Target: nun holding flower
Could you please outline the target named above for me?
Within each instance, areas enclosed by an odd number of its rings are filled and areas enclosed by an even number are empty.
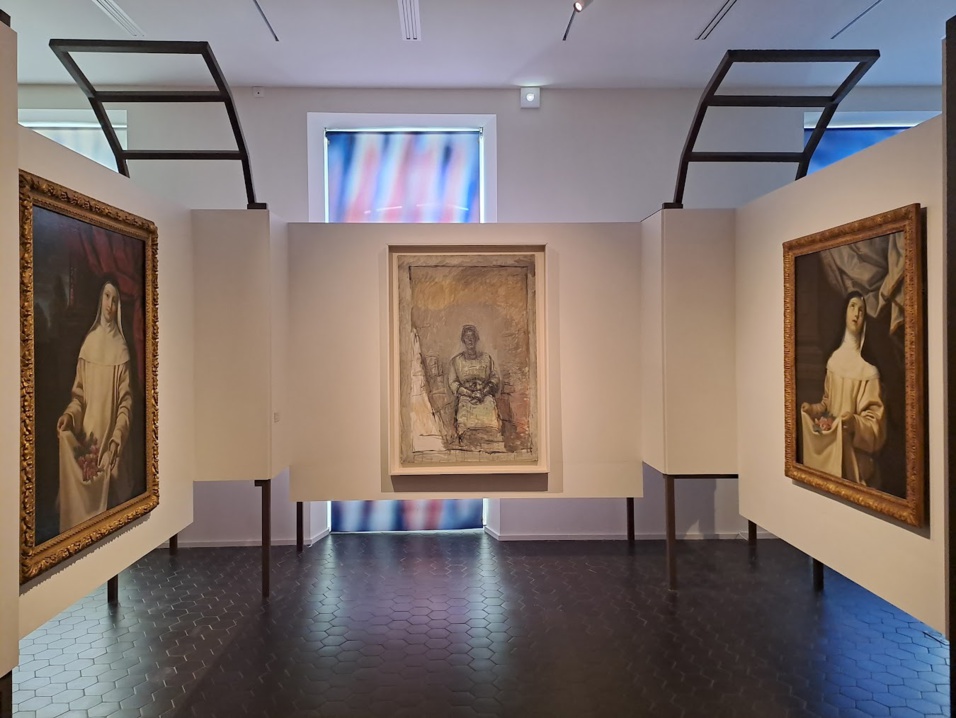
[[[803,464],[862,485],[879,487],[879,468],[876,456],[886,440],[886,420],[878,369],[862,357],[866,325],[866,309],[863,296],[854,290],[847,295],[845,309],[845,329],[842,342],[828,359],[822,399],[819,403],[802,403],[801,410]]]
[[[130,355],[120,320],[120,294],[116,283],[108,279],[101,289],[96,318],[81,346],[70,401],[56,425],[59,443],[59,490],[58,499],[61,533],[130,498],[130,469],[127,449],[133,403],[130,386]]]

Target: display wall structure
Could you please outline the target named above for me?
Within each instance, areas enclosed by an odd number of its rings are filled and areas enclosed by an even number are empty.
[[[19,343],[14,338],[19,336],[19,263],[17,77],[17,35],[6,25],[0,22],[0,334],[8,339],[0,344],[0,432],[0,470],[5,478],[0,484],[0,607],[0,677],[9,674],[18,663],[18,634],[17,587],[19,583],[19,483],[16,479],[19,475]],[[0,710],[12,708],[12,695],[3,695]],[[12,692],[12,681],[4,684]]]
[[[196,306],[195,411],[197,426],[197,481],[271,480],[288,465],[283,448],[283,409],[285,345],[287,321],[286,245],[285,224],[265,210],[194,210],[192,216]]]
[[[661,475],[664,496],[659,508],[665,519],[666,556],[668,587],[677,589],[677,481],[692,480],[696,485],[709,484],[714,495],[734,490],[732,483],[716,480],[737,478],[734,310],[734,218],[732,210],[701,210],[663,209],[642,222],[642,381],[645,394],[642,445],[647,476]],[[698,529],[706,535],[709,517],[698,518]],[[751,541],[756,540],[751,526]]]
[[[192,522],[192,490],[196,456],[193,394],[195,389],[193,360],[194,322],[193,262],[190,211],[156,198],[133,182],[23,127],[18,132],[19,165],[22,169],[154,221],[158,229],[158,292],[162,300],[162,311],[159,315],[159,333],[163,339],[158,360],[159,412],[159,468],[163,499],[154,510],[98,543],[95,549],[72,557],[21,587],[19,602],[19,634],[23,636],[116,575]]]
[[[287,298],[285,277],[287,264],[285,224],[259,208],[244,211],[224,210],[193,211],[196,311],[196,337],[195,352],[196,390],[194,400],[197,429],[197,482],[251,481],[261,490],[259,527],[262,552],[262,595],[268,598],[270,590],[272,527],[272,480],[286,468],[281,417],[284,387]],[[304,546],[304,511],[301,505],[297,507],[297,544]]]
[[[333,500],[398,498],[595,497],[641,496],[641,438],[640,321],[621,323],[621,316],[640,318],[640,228],[637,224],[408,225],[290,224],[289,456],[292,500]],[[509,246],[545,246],[548,400],[550,447],[549,473],[447,474],[436,476],[393,476],[388,467],[389,247],[472,246],[505,248]]]
[[[700,90],[651,89],[613,90],[555,89],[549,96],[549,112],[531,118],[515,104],[510,90],[417,90],[270,88],[267,102],[241,91],[235,97],[250,149],[258,189],[268,197],[270,210],[295,221],[307,221],[311,199],[322,204],[322,191],[288,179],[310,175],[307,117],[317,106],[340,115],[361,110],[381,118],[392,113],[470,114],[495,113],[498,155],[485,158],[499,164],[500,218],[503,222],[635,222],[657,210],[673,191],[673,175],[659,168],[673,168],[687,133],[687,122],[700,95]],[[189,207],[244,207],[242,179],[233,163],[190,162],[185,177],[181,163],[141,163],[134,170],[138,184]],[[802,149],[803,109],[723,108],[703,125],[700,141],[702,150],[745,146],[766,151]],[[232,139],[228,124],[217,107],[189,104],[152,106],[129,104],[127,108],[130,125],[137,127],[129,147],[178,146],[182,127],[188,126],[190,144],[223,148]],[[793,166],[783,164],[727,166],[715,163],[695,167],[686,196],[687,207],[734,207],[793,181]],[[744,529],[738,518],[734,481],[677,483],[678,532],[731,537]],[[545,502],[522,501],[507,515],[508,533],[524,533],[522,521],[545,537],[577,532],[598,533],[608,504],[617,512],[617,500],[571,502],[560,508]],[[857,87],[840,107],[846,111],[939,110],[939,88]],[[19,94],[22,107],[89,107],[72,86],[21,86]],[[650,500],[636,502],[638,536],[657,539],[664,535],[658,484],[648,478]],[[208,505],[225,514],[258,514],[258,492],[250,491],[249,506],[239,499],[211,499],[227,486],[203,486]],[[203,527],[216,522],[211,511],[188,531],[195,539],[218,540],[222,532],[203,534]],[[258,525],[248,524],[248,540],[258,541]],[[588,142],[579,141],[582,126],[590,128]],[[583,182],[592,190],[579,192]],[[317,169],[321,176],[321,151]]]
[[[938,117],[737,209],[736,270],[737,406],[741,514],[836,571],[939,630],[945,630],[945,540],[943,379],[942,122]],[[910,203],[925,207],[926,255],[926,312],[928,527],[913,529],[790,480],[784,473],[784,322],[783,243]]]
[[[731,474],[737,471],[737,446],[734,312],[735,272],[733,257],[734,221],[733,210],[664,209],[642,222],[642,375],[643,393],[642,450],[645,463],[665,474]]]

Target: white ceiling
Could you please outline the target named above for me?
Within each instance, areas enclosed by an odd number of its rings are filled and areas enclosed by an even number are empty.
[[[208,40],[231,86],[389,87],[406,88],[480,88],[531,85],[585,88],[632,87],[703,87],[727,49],[751,48],[877,48],[883,54],[862,85],[941,85],[941,40],[947,18],[956,14],[956,0],[883,0],[834,41],[829,38],[872,4],[874,0],[738,0],[708,40],[695,40],[726,0],[597,0],[575,19],[567,42],[560,41],[571,14],[571,0],[421,0],[422,41],[409,43],[401,38],[397,0],[259,0],[280,39],[275,42],[252,0],[116,0],[151,40]],[[0,0],[19,36],[19,79],[21,83],[72,83],[47,45],[50,38],[132,39],[89,0]],[[87,56],[77,58],[95,84],[199,84],[207,76],[197,61],[173,61],[156,56]],[[846,68],[818,69],[739,75],[737,85],[827,85],[841,80]]]

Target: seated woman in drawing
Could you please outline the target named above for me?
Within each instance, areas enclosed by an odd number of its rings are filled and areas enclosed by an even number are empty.
[[[498,452],[504,451],[500,418],[495,397],[499,392],[500,380],[490,355],[477,349],[479,335],[475,325],[464,325],[460,337],[465,350],[454,356],[450,362],[448,372],[448,385],[454,397],[455,428],[460,446],[464,450]]]
[[[803,464],[866,486],[879,486],[879,470],[876,455],[886,440],[885,411],[881,395],[879,371],[863,358],[861,352],[865,338],[866,314],[864,299],[860,293],[852,292],[847,296],[845,312],[845,329],[843,341],[828,359],[822,400],[818,404],[802,403],[801,410]]]
[[[101,289],[95,321],[81,345],[70,401],[57,423],[59,442],[59,492],[60,532],[64,531],[105,511],[111,503],[115,505],[130,498],[130,475],[126,448],[131,424],[132,398],[130,388],[130,356],[120,322],[120,295],[115,282],[107,281]]]

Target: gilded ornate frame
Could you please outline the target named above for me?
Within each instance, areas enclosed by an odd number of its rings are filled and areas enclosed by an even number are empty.
[[[21,366],[20,584],[27,582],[149,512],[158,505],[158,303],[157,280],[157,229],[154,223],[22,170],[19,177],[20,260],[20,344]],[[35,206],[142,241],[145,245],[145,275],[143,283],[145,295],[145,376],[144,397],[145,407],[146,491],[36,546],[35,383],[33,210]]]
[[[924,326],[925,320],[923,223],[920,205],[913,204],[787,242],[783,245],[784,265],[785,474],[792,479],[912,526],[919,527],[925,525],[926,443],[926,403]],[[903,342],[905,373],[905,496],[901,497],[821,471],[798,462],[798,415],[796,379],[796,257],[903,231],[904,255],[903,291],[904,333]]]

